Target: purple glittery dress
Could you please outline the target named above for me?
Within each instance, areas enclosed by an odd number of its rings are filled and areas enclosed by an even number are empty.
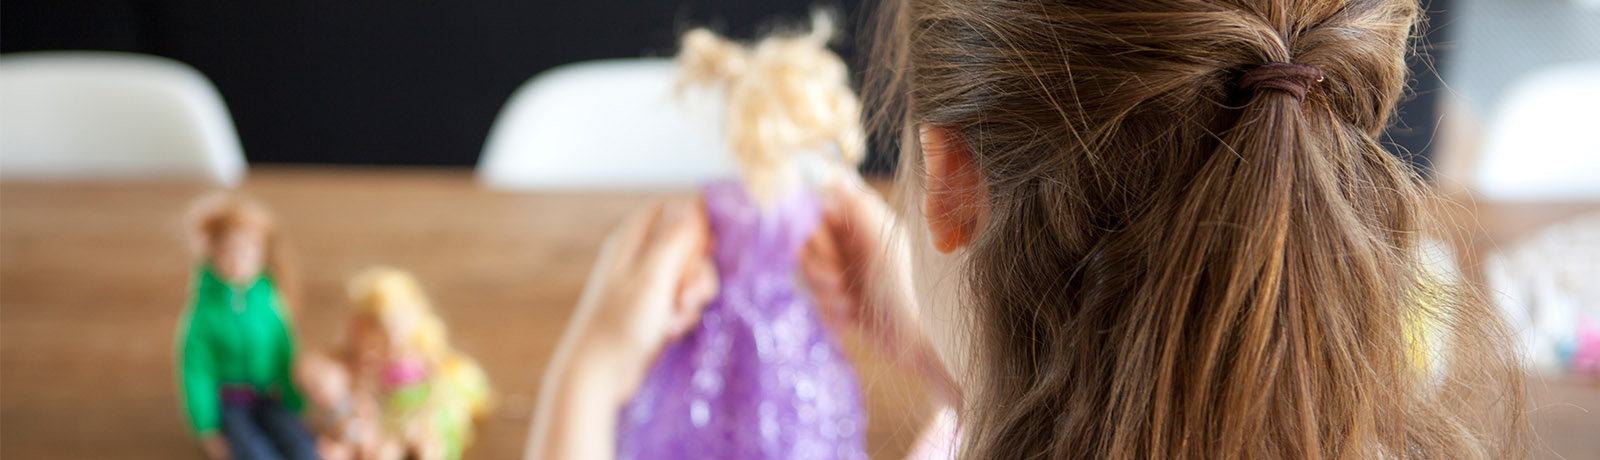
[[[719,274],[720,294],[705,308],[699,327],[664,348],[633,399],[621,411],[618,435],[619,460],[680,459],[822,459],[867,460],[863,447],[864,418],[855,372],[806,296],[797,290],[796,256],[820,221],[820,208],[814,196],[803,191],[788,195],[764,213],[737,181],[705,184],[702,191],[716,245],[713,259]]]

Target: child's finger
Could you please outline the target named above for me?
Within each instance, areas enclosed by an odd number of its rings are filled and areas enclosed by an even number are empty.
[[[803,279],[810,291],[819,314],[830,327],[843,330],[861,330],[861,325],[857,323],[860,313],[859,300],[855,298],[855,293],[849,290],[845,273],[839,265],[816,261],[802,261],[801,266]]]
[[[669,320],[668,337],[677,337],[692,329],[698,324],[703,309],[716,297],[719,287],[715,266],[708,259],[700,259],[685,279],[684,285],[677,300],[677,304],[672,316]]]
[[[802,272],[813,291],[825,289],[839,290],[838,283],[823,283],[832,279],[842,276],[844,265],[842,261],[844,256],[839,253],[839,249],[827,228],[819,228],[813,235],[801,251],[799,262]]]
[[[600,261],[610,261],[617,266],[607,267],[614,270],[629,265],[629,261],[633,260],[640,249],[658,217],[662,213],[663,203],[658,202],[636,210],[629,214],[607,238],[601,249]]]
[[[823,224],[814,232],[802,249],[801,260],[820,261],[835,261],[841,258],[839,246],[836,241],[836,236],[832,227]]]
[[[836,245],[846,252],[862,252],[861,256],[872,256],[864,252],[876,251],[892,228],[894,217],[886,202],[876,193],[863,184],[855,183],[842,183],[832,187],[824,204],[823,227],[831,233]]]
[[[664,205],[658,218],[650,230],[638,261],[642,264],[642,268],[660,274],[673,273],[681,274],[688,271],[697,260],[704,257],[710,240],[709,230],[703,210],[699,208],[698,204],[687,200],[672,200]],[[674,276],[672,281],[679,281],[681,277]]]
[[[842,293],[845,287],[844,278],[845,274],[839,264],[824,260],[804,260],[800,262],[801,273],[810,290],[818,295]]]

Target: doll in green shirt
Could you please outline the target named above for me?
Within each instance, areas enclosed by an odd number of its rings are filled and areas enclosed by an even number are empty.
[[[194,433],[211,459],[316,459],[315,444],[297,415],[302,402],[290,379],[295,350],[290,318],[283,296],[285,271],[278,266],[282,258],[275,256],[272,217],[257,204],[219,195],[196,204],[195,235],[199,257],[192,301],[183,313],[178,330],[178,375],[180,397]]]

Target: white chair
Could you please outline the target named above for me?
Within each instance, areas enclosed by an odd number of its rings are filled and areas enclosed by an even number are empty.
[[[1475,190],[1489,201],[1553,201],[1600,200],[1600,61],[1556,67],[1538,72],[1520,80],[1507,91],[1500,108],[1491,118],[1473,181]]]
[[[0,177],[6,180],[159,179],[199,180],[228,186],[237,182],[247,166],[233,124],[218,91],[205,76],[192,67],[170,59],[138,54],[76,51],[9,54],[0,58]]]
[[[1470,186],[1485,203],[1516,204],[1563,202],[1568,204],[1600,201],[1600,61],[1550,67],[1529,74],[1512,83],[1489,120]],[[1600,319],[1600,245],[1600,215],[1590,214],[1577,216],[1484,249],[1482,273],[1490,295],[1520,338],[1521,346],[1535,365],[1547,372],[1563,371],[1581,321]]]
[[[555,68],[534,77],[512,95],[491,128],[478,168],[479,179],[493,188],[529,190],[685,188],[711,178],[734,176],[737,167],[729,155],[721,131],[722,98],[712,90],[692,89],[676,95],[677,70],[673,60],[657,58],[583,62]]]

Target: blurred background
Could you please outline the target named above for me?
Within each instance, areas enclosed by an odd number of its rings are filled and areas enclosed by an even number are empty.
[[[469,458],[510,458],[519,452],[540,371],[576,297],[601,236],[626,212],[649,198],[686,193],[690,184],[732,171],[716,132],[715,97],[674,103],[670,61],[679,33],[701,25],[743,40],[801,24],[818,5],[838,12],[841,37],[833,46],[850,65],[857,86],[873,60],[862,50],[875,1],[638,0],[430,2],[403,1],[5,0],[0,6],[0,386],[0,458],[199,458],[177,412],[171,379],[173,330],[194,261],[185,250],[181,216],[192,198],[220,187],[236,187],[269,205],[300,255],[307,310],[298,322],[312,348],[331,346],[342,327],[345,279],[367,265],[391,264],[416,272],[450,324],[459,347],[483,362],[499,392],[499,405]],[[1419,33],[1411,89],[1383,141],[1448,197],[1439,210],[1448,221],[1429,248],[1440,269],[1482,287],[1511,321],[1538,373],[1529,376],[1546,457],[1600,460],[1600,251],[1600,0],[1426,0],[1428,26]],[[856,351],[870,405],[869,452],[876,458],[899,458],[928,414],[919,383]],[[874,141],[864,169],[881,189],[893,172],[893,153]]]
[[[814,2],[809,0],[749,1],[726,0],[668,1],[604,0],[577,2],[517,1],[451,2],[317,1],[255,2],[176,0],[113,0],[99,1],[7,0],[0,22],[0,52],[76,49],[134,52],[169,57],[197,68],[216,84],[233,116],[246,157],[253,163],[307,163],[475,166],[492,122],[513,91],[535,74],[560,65],[589,60],[673,55],[680,33],[697,26],[711,27],[732,37],[754,38],[776,26],[803,24]],[[835,48],[860,70],[853,32],[865,18],[862,0],[835,0],[819,4],[841,12],[844,37]]]

